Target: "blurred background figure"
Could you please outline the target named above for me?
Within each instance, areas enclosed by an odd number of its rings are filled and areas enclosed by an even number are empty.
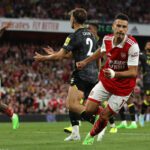
[[[144,53],[141,53],[140,57],[141,65],[140,65],[142,70],[143,76],[143,83],[144,95],[142,104],[141,109],[141,110],[139,118],[139,122],[142,127],[144,126],[145,116],[146,113],[148,108],[150,105],[150,41],[148,41],[145,46],[145,48],[143,52]]]
[[[2,101],[1,97],[3,96],[3,92],[4,92],[2,89],[1,81],[2,83],[1,78],[2,78],[0,75],[0,111],[7,115],[12,121],[12,125],[13,129],[17,129],[19,126],[19,119],[17,114],[15,113],[14,112],[12,108],[13,107],[10,107]],[[5,30],[11,26],[11,23],[9,22],[7,23],[5,23],[0,29],[0,37],[1,37]]]

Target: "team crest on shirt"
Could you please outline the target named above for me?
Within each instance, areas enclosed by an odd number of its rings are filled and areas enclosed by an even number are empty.
[[[125,52],[121,52],[121,57],[124,58],[126,57],[126,53]]]

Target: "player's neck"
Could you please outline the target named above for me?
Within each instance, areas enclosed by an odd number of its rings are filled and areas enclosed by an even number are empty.
[[[81,28],[84,28],[83,25],[77,24],[74,26],[74,30],[76,31]]]
[[[113,43],[116,47],[118,45],[125,39],[123,38],[124,39],[118,38],[114,38]]]

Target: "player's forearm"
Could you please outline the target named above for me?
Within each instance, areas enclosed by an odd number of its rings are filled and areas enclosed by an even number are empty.
[[[137,76],[137,71],[135,70],[129,70],[127,71],[119,72],[115,72],[115,77],[118,78],[128,78],[129,77],[133,78]]]
[[[99,48],[94,54],[89,57],[85,59],[85,63],[87,64],[91,62],[100,58],[101,54],[99,50]]]
[[[58,56],[55,52],[54,54],[45,56],[44,57],[45,60],[61,60],[63,57],[59,55]]]
[[[51,55],[47,55],[46,59],[49,60],[60,60],[64,58],[65,58],[66,54],[66,52],[63,48],[61,49],[57,52]]]

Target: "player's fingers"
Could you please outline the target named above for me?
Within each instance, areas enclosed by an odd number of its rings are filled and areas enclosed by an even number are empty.
[[[48,45],[47,47],[48,49],[52,49],[53,51],[53,48]]]
[[[45,48],[43,48],[46,53],[50,55],[54,53],[53,49]]]
[[[54,52],[54,49],[50,46],[48,44],[47,49],[49,50],[53,52]]]
[[[50,51],[49,48],[43,47],[43,50],[46,51]]]
[[[85,67],[81,64],[83,63],[79,63],[77,68],[80,70],[82,70],[82,68]]]
[[[42,61],[42,58],[38,56],[34,56],[35,61]]]
[[[41,55],[37,52],[35,52],[36,57],[37,56],[39,56]]]
[[[35,56],[33,57],[36,62],[38,59],[38,58],[39,57]]]
[[[104,71],[103,69],[104,75],[105,77],[110,78],[110,74],[109,70],[105,69]]]

